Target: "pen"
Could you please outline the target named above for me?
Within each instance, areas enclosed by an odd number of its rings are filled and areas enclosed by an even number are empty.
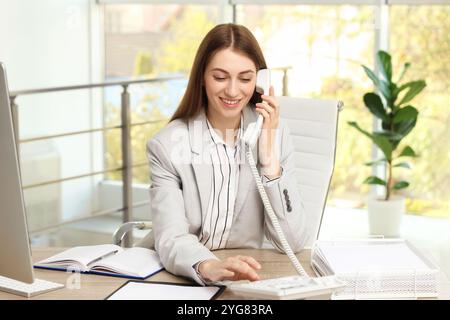
[[[119,251],[117,250],[110,252],[102,256],[101,256],[94,260],[89,263],[88,266],[101,260],[117,253]]]

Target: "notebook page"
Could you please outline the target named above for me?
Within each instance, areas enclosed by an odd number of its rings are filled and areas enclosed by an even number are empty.
[[[119,274],[134,276],[143,278],[160,270],[164,267],[163,266],[156,251],[145,248],[136,247],[126,249],[115,255],[105,258],[91,266],[91,270],[100,271],[109,270]]]
[[[90,263],[95,260],[101,257],[106,255],[111,254],[116,251],[122,251],[123,249],[118,246],[110,244],[106,244],[104,245],[82,246],[71,248],[53,256],[49,258],[43,260],[37,263],[37,265],[47,264],[46,265],[51,264],[61,262],[65,262],[76,261],[80,263],[85,267]]]
[[[421,270],[431,270],[405,243],[396,243],[394,244],[360,245],[330,246],[321,246],[321,251],[326,258],[332,270],[336,273],[357,272],[367,270],[375,270],[384,271],[396,269]]]
[[[221,289],[218,287],[204,287],[175,285],[140,282],[129,282],[106,300],[209,300]]]

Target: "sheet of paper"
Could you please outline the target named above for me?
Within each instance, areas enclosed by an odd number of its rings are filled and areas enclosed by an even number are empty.
[[[399,243],[395,244],[339,246],[341,245],[320,247],[323,253],[332,269],[337,273],[346,272],[355,272],[367,270],[393,270],[397,269],[412,270],[431,270],[405,243]]]
[[[209,300],[221,289],[218,287],[214,287],[188,286],[178,285],[162,284],[143,282],[129,282],[117,291],[110,297],[106,300]]]

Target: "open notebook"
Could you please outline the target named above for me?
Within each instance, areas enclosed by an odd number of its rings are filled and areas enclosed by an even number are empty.
[[[144,248],[136,247],[124,249],[119,246],[112,244],[85,246],[76,247],[66,250],[47,259],[40,261],[33,266],[39,268],[57,270],[96,274],[136,279],[144,279],[162,270],[163,268],[158,255],[156,251]]]

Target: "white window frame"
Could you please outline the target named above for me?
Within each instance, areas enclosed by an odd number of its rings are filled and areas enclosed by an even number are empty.
[[[233,22],[236,23],[236,5],[367,5],[375,6],[375,21],[374,34],[375,32],[374,57],[379,50],[389,50],[389,7],[393,5],[450,5],[450,0],[96,0],[98,4],[188,4],[219,5],[219,23]],[[380,177],[385,178],[385,170],[384,166],[377,166],[372,168],[372,174]],[[375,145],[372,146],[372,156],[373,160],[377,159],[381,157],[381,153]],[[382,191],[381,186],[373,186],[371,190],[372,194],[376,195],[380,195]],[[373,117],[373,128],[376,129],[380,126],[379,120]]]
[[[450,4],[450,0],[386,0],[387,4],[392,5],[448,5]]]
[[[97,0],[95,1],[99,4],[187,4],[185,5],[192,4],[219,4],[224,1],[223,0]],[[225,0],[227,2],[229,1]]]
[[[450,4],[450,0],[229,0],[231,5],[240,4],[259,4],[263,5],[272,4],[298,4],[321,5],[336,5],[340,4],[345,5],[345,4],[354,5],[377,5],[381,3],[388,5],[396,4],[411,5],[443,5]]]
[[[378,4],[379,0],[96,0],[96,3],[101,4],[220,4],[224,2],[231,5],[240,4],[262,4],[260,5],[269,4],[315,4],[319,5],[334,4],[332,5],[340,4],[363,5],[374,5]],[[450,0],[382,0],[383,3],[388,5],[395,4],[427,5],[438,4],[450,4]]]

